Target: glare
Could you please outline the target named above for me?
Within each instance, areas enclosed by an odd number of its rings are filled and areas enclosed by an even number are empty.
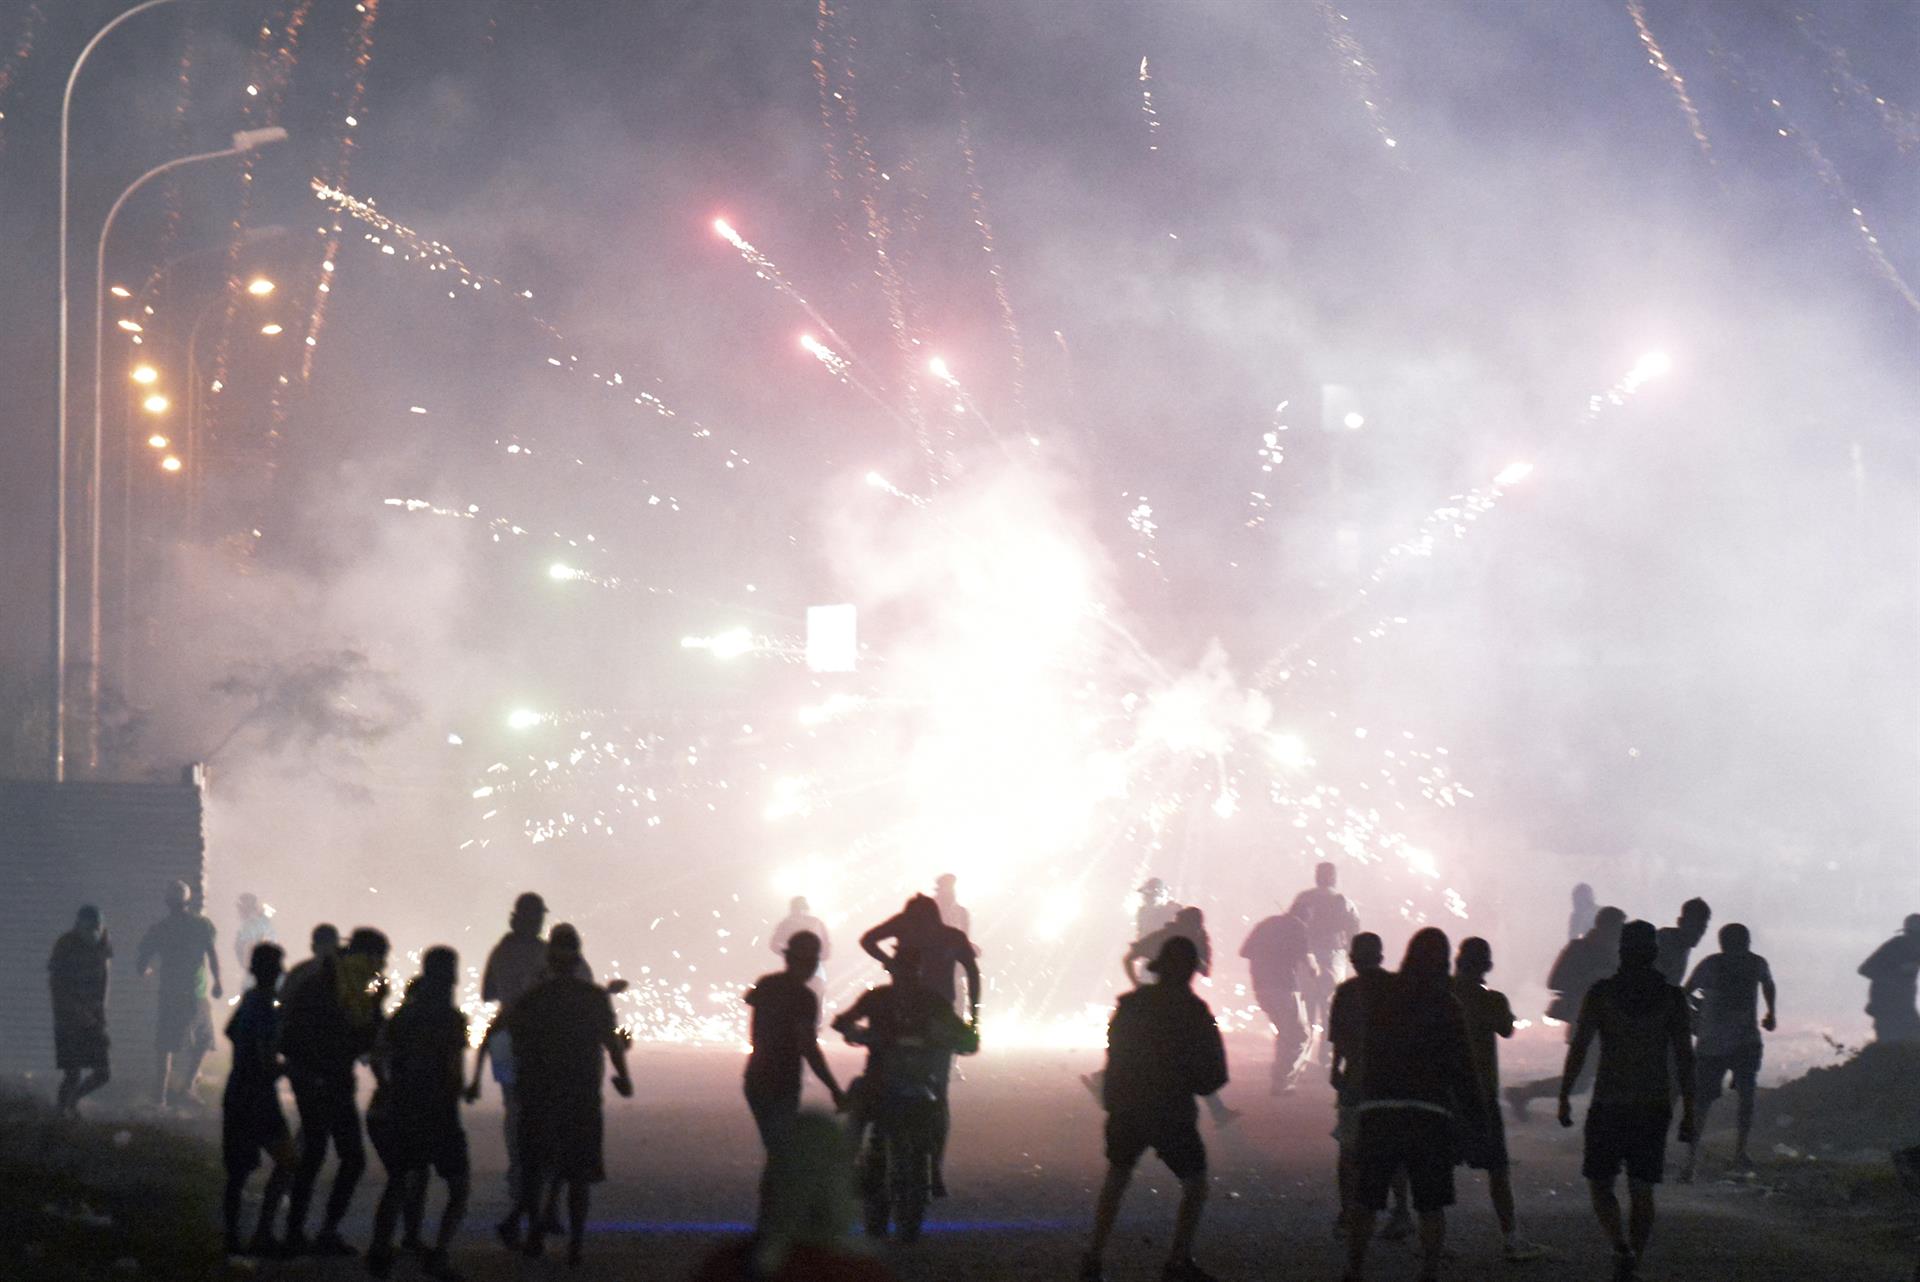
[[[1343,418],[1343,425],[1350,430],[1357,430],[1363,427],[1366,421],[1365,416],[1356,411],[1348,411]]]
[[[1652,350],[1642,355],[1634,366],[1630,378],[1636,384],[1665,376],[1673,370],[1673,362],[1671,356],[1663,350]]]
[[[513,730],[526,730],[540,724],[548,719],[545,714],[532,710],[523,708],[513,710],[507,717],[507,725]]]
[[[1516,461],[1507,465],[1495,478],[1495,484],[1503,487],[1518,484],[1531,475],[1535,465],[1524,461]]]
[[[560,562],[555,562],[548,568],[548,576],[555,581],[572,581],[585,577],[583,572]]]
[[[269,323],[261,327],[260,334],[267,336],[277,336],[283,332],[283,327],[277,323]]]
[[[129,319],[120,319],[116,323],[121,330],[131,334],[139,334],[143,332],[143,327],[138,323]]]
[[[124,286],[116,284],[110,287],[109,291],[115,298],[125,299],[131,297],[131,292]]]
[[[181,460],[176,456],[169,455],[161,461],[162,469],[170,473],[177,473],[182,469],[183,465]]]
[[[943,357],[935,356],[930,360],[928,368],[934,376],[949,384],[958,382]]]
[[[276,287],[272,280],[264,278],[256,278],[247,285],[248,293],[259,298],[272,294]]]
[[[1276,761],[1284,766],[1297,768],[1306,764],[1309,760],[1307,746],[1302,738],[1293,733],[1280,733],[1273,736],[1270,741],[1270,749]]]
[[[150,385],[158,380],[158,371],[152,365],[142,364],[132,370],[130,376],[134,382],[143,385]]]
[[[163,435],[157,433],[152,435],[148,438],[147,443],[150,447],[157,450],[167,448],[170,443],[169,438]]]
[[[145,398],[142,403],[144,409],[151,413],[158,414],[165,413],[170,407],[171,403],[168,397],[160,393],[153,393]]]

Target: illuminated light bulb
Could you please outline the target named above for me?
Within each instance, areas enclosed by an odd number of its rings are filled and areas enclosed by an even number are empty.
[[[1642,355],[1636,363],[1631,374],[1632,380],[1637,383],[1665,376],[1673,370],[1673,360],[1669,354],[1661,350],[1652,350]]]
[[[1366,421],[1365,416],[1356,411],[1350,411],[1343,416],[1343,426],[1350,430],[1357,430],[1363,427]]]
[[[245,89],[246,94],[250,97],[258,96],[259,91],[258,85],[248,84]]]
[[[139,334],[143,332],[142,325],[130,319],[121,319],[116,322],[118,327],[125,332],[132,334]]]
[[[126,299],[131,297],[131,291],[121,285],[116,284],[110,287],[109,291],[115,298]]]
[[[272,280],[264,278],[256,278],[247,285],[248,293],[259,298],[272,294],[276,287]]]
[[[261,334],[267,336],[277,336],[283,332],[283,327],[277,323],[269,323],[262,326],[260,330]]]
[[[1495,485],[1503,487],[1519,484],[1532,474],[1534,466],[1531,462],[1516,461],[1507,465],[1495,478]]]
[[[536,711],[522,708],[513,710],[506,719],[508,727],[515,730],[526,730],[538,725],[548,719],[545,715]]]
[[[157,450],[167,448],[170,443],[169,438],[161,434],[155,433],[148,438],[147,443],[150,447]]]
[[[165,413],[170,407],[171,402],[168,397],[160,393],[153,393],[145,398],[142,403],[144,409],[150,413],[158,414]]]
[[[182,461],[176,456],[170,455],[162,460],[161,466],[164,471],[171,473],[178,473],[183,467]]]
[[[144,364],[135,367],[130,373],[131,380],[142,385],[150,385],[157,381],[158,372],[153,366]]]

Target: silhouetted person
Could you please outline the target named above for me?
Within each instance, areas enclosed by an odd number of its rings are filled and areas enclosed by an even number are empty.
[[[281,1015],[277,999],[284,955],[278,944],[256,944],[247,967],[254,985],[243,994],[224,1032],[232,1045],[232,1064],[222,1097],[222,1148],[226,1177],[223,1206],[227,1255],[273,1256],[280,1252],[272,1229],[293,1174],[297,1153],[278,1099],[277,1083],[284,1070],[280,1058]],[[264,1151],[273,1163],[252,1242],[243,1250],[241,1243],[242,1191]]]
[[[1870,980],[1866,1012],[1873,1020],[1875,1041],[1891,1043],[1920,1042],[1920,1011],[1916,1011],[1916,980],[1920,973],[1920,913],[1905,918],[1903,931],[1882,945],[1859,966],[1858,974]]]
[[[338,1232],[366,1163],[357,1097],[355,1063],[372,1052],[383,1021],[387,984],[384,973],[390,945],[384,933],[364,926],[353,931],[346,948],[325,961],[283,994],[283,1051],[300,1121],[299,1159],[289,1200],[286,1248],[289,1253],[347,1256],[355,1253]],[[305,1232],[308,1210],[330,1144],[339,1158],[320,1230],[309,1247]]]
[[[825,1114],[809,1111],[798,1114],[781,1145],[769,1154],[760,1213],[751,1237],[723,1245],[707,1256],[693,1282],[889,1282],[893,1275],[879,1262],[848,1248],[845,1240],[854,1219],[856,1199],[853,1181],[854,1149],[844,1128]]]
[[[902,912],[868,931],[860,940],[862,948],[891,971],[894,957],[909,949],[919,958],[922,984],[942,997],[951,1006],[956,1002],[956,967],[965,978],[969,1022],[978,1030],[981,981],[977,959],[978,951],[964,931],[943,921],[937,901],[922,894],[909,898]],[[944,1155],[951,1124],[950,1081],[943,1075],[933,1156],[932,1196],[943,1199],[948,1193],[944,1181]],[[879,945],[890,940],[895,943],[895,954],[888,955]]]
[[[936,1173],[935,1156],[942,1129],[942,1107],[955,1054],[975,1054],[979,1045],[977,1029],[959,1020],[951,1002],[926,984],[924,964],[911,946],[903,943],[891,960],[889,984],[867,991],[832,1024],[851,1043],[869,1048],[869,1060],[863,1077],[861,1106],[873,1132],[861,1175],[868,1234],[881,1238],[893,1227],[903,1242],[917,1241]]]
[[[388,1277],[393,1261],[392,1236],[402,1212],[416,1217],[424,1206],[430,1172],[438,1174],[448,1185],[448,1198],[434,1245],[423,1262],[429,1277],[458,1278],[448,1263],[448,1248],[464,1216],[471,1188],[467,1139],[458,1113],[469,1027],[466,1016],[454,1005],[459,961],[454,949],[439,945],[425,951],[419,976],[409,985],[404,1000],[380,1030],[370,1061],[378,1083],[367,1112],[367,1131],[388,1175],[376,1212],[365,1264],[374,1277]]]
[[[291,992],[325,964],[328,959],[338,954],[340,943],[338,928],[328,922],[315,925],[310,934],[311,955],[293,966],[284,976],[282,984],[283,990]]]
[[[770,937],[770,947],[774,953],[785,956],[789,942],[794,935],[803,931],[814,935],[819,943],[819,960],[823,962],[831,958],[830,939],[825,923],[811,912],[809,901],[804,897],[796,896],[790,902],[789,914],[776,925]]]
[[[47,965],[53,1018],[56,1064],[62,1074],[56,1103],[61,1114],[78,1115],[78,1102],[110,1081],[110,1044],[106,1016],[112,948],[98,908],[87,904],[77,911],[74,927],[56,940]]]
[[[1391,980],[1384,966],[1383,940],[1373,932],[1361,932],[1353,936],[1348,950],[1355,973],[1336,988],[1329,1009],[1330,1082],[1336,1093],[1336,1125],[1333,1135],[1338,1146],[1337,1173],[1341,1207],[1335,1225],[1336,1235],[1345,1241],[1355,1200],[1356,1157],[1362,1077],[1359,1066],[1364,1052],[1366,1013],[1370,1000]],[[1413,1232],[1404,1173],[1392,1188],[1393,1206],[1387,1227],[1378,1236],[1399,1241]]]
[[[1172,935],[1148,965],[1159,981],[1121,995],[1109,1026],[1103,1105],[1107,1112],[1105,1147],[1108,1169],[1097,1200],[1093,1233],[1080,1271],[1081,1282],[1101,1282],[1105,1251],[1135,1165],[1150,1147],[1181,1183],[1181,1197],[1163,1277],[1173,1282],[1208,1282],[1210,1276],[1193,1260],[1192,1251],[1208,1189],[1206,1152],[1198,1131],[1196,1098],[1218,1092],[1229,1080],[1224,1044],[1209,1007],[1190,987],[1199,966],[1199,952],[1188,936]]]
[[[1578,883],[1573,887],[1567,937],[1570,941],[1580,937],[1592,929],[1598,909],[1598,905],[1592,887],[1586,883]]]
[[[1336,985],[1344,976],[1344,955],[1353,934],[1359,930],[1359,916],[1353,905],[1337,888],[1337,868],[1332,862],[1320,862],[1315,869],[1315,886],[1297,895],[1289,911],[1305,923],[1311,950],[1319,971],[1311,977],[1304,993],[1310,1024],[1324,1032],[1331,997]]]
[[[1748,1151],[1762,1053],[1762,1032],[1775,1030],[1777,989],[1766,959],[1751,951],[1751,934],[1746,926],[1733,922],[1719,931],[1721,952],[1703,959],[1685,983],[1685,993],[1696,1002],[1697,1128],[1681,1178],[1690,1183],[1697,1170],[1700,1136],[1704,1131],[1711,1106],[1719,1097],[1730,1075],[1737,1095],[1737,1141],[1732,1166],[1742,1172],[1754,1170]],[[1765,1017],[1756,1019],[1758,1002],[1764,997]]]
[[[1672,1097],[1677,1088],[1682,1104],[1679,1140],[1690,1145],[1696,1137],[1695,1097],[1696,1077],[1688,1004],[1679,987],[1667,983],[1654,966],[1659,951],[1654,927],[1637,920],[1621,930],[1618,974],[1595,983],[1585,995],[1566,1060],[1559,1103],[1561,1126],[1573,1126],[1571,1094],[1595,1039],[1599,1041],[1599,1064],[1586,1121],[1583,1175],[1589,1182],[1594,1211],[1614,1250],[1615,1278],[1632,1279],[1649,1243],[1655,1217],[1654,1189],[1663,1177],[1666,1140],[1672,1121]],[[1629,1182],[1630,1218],[1624,1230],[1614,1183],[1624,1166]]]
[[[136,968],[143,977],[158,969],[155,1096],[160,1108],[178,1101],[197,1108],[199,1101],[192,1095],[202,1060],[215,1043],[208,998],[223,996],[213,923],[191,906],[191,891],[184,881],[173,881],[165,890],[166,915],[149,929],[139,945]],[[180,1083],[177,1093],[172,1090],[175,1067]]]
[[[601,1088],[607,1059],[614,1067],[613,1087],[624,1098],[634,1092],[626,1061],[626,1042],[616,1026],[609,991],[579,974],[582,948],[578,931],[565,924],[555,927],[547,943],[547,965],[538,982],[505,1009],[505,1027],[512,1039],[519,1111],[522,1181],[517,1204],[500,1231],[511,1245],[523,1215],[528,1225],[525,1254],[541,1255],[545,1228],[540,1217],[540,1195],[548,1178],[567,1183],[569,1263],[581,1259],[591,1185],[605,1180]]]
[[[1516,1263],[1545,1259],[1545,1249],[1516,1237],[1516,1217],[1509,1158],[1500,1106],[1498,1040],[1513,1037],[1516,1021],[1506,994],[1489,988],[1484,981],[1493,968],[1493,954],[1487,941],[1476,936],[1461,941],[1456,958],[1452,990],[1462,1009],[1485,1124],[1481,1130],[1465,1137],[1463,1157],[1468,1168],[1487,1172],[1491,1198],[1502,1235],[1504,1260]]]
[[[799,1114],[805,1064],[827,1088],[837,1110],[845,1101],[841,1090],[817,1042],[819,1002],[810,985],[819,959],[819,940],[809,931],[798,931],[789,938],[785,953],[786,969],[762,976],[744,998],[751,1011],[750,1031],[752,1048],[745,1071],[744,1093],[769,1159],[761,1187],[763,1207],[772,1177],[772,1157],[786,1139]]]
[[[1303,977],[1317,973],[1304,923],[1290,912],[1268,917],[1255,925],[1240,949],[1240,956],[1248,961],[1254,997],[1274,1027],[1273,1094],[1292,1092],[1305,1062],[1311,1035],[1302,993]]]
[[[1357,1281],[1363,1273],[1376,1215],[1385,1210],[1396,1173],[1406,1172],[1419,1227],[1423,1282],[1437,1278],[1445,1240],[1445,1208],[1455,1203],[1453,1168],[1457,1159],[1457,1137],[1475,1137],[1485,1126],[1463,1015],[1449,987],[1449,941],[1443,931],[1430,926],[1417,931],[1409,941],[1400,970],[1380,983],[1367,1002],[1359,1075],[1358,1132],[1355,1154],[1355,1198],[1348,1223],[1348,1279]]]
[[[521,994],[529,990],[544,972],[547,962],[547,945],[541,934],[547,911],[543,898],[535,892],[519,894],[510,913],[509,930],[490,951],[482,976],[482,1001],[497,1004],[496,1018],[479,1053],[480,1060],[490,1056],[493,1077],[500,1090],[504,1114],[503,1126],[507,1156],[507,1181],[512,1205],[520,1198],[519,1101],[511,1036],[499,1018]],[[481,1065],[476,1061],[476,1078]]]
[[[1195,945],[1198,960],[1197,973],[1205,978],[1211,975],[1212,949],[1202,910],[1195,906],[1180,906],[1168,924],[1149,935],[1134,942],[1123,956],[1123,969],[1130,983],[1138,986],[1145,983],[1137,969],[1139,963],[1150,963],[1158,957],[1166,942],[1175,937],[1186,938]],[[1228,1106],[1215,1094],[1209,1094],[1204,1098],[1215,1125],[1224,1126],[1237,1121],[1241,1114]],[[1082,1079],[1097,1096],[1103,1093],[1102,1073],[1095,1073]]]
[[[1567,1040],[1571,1042],[1582,1001],[1592,985],[1617,970],[1620,933],[1627,920],[1624,911],[1610,906],[1598,909],[1592,929],[1563,947],[1549,974],[1546,986],[1555,993],[1545,1013],[1547,1017],[1567,1025]],[[1561,1077],[1554,1076],[1507,1088],[1503,1094],[1517,1122],[1526,1120],[1529,1103],[1536,1099],[1552,1098],[1561,1087]],[[1575,1093],[1585,1090],[1591,1079],[1593,1065],[1588,1063],[1585,1078],[1575,1084]]]
[[[1182,906],[1171,900],[1169,889],[1163,879],[1155,877],[1149,879],[1137,889],[1142,901],[1136,912],[1135,939],[1144,939],[1170,924]]]
[[[1656,933],[1657,954],[1655,968],[1670,985],[1681,986],[1687,976],[1691,952],[1704,938],[1712,917],[1711,909],[1705,900],[1697,897],[1685,901],[1675,925],[1660,928]]]
[[[936,879],[934,897],[943,923],[971,936],[971,921],[970,912],[958,902],[956,890],[957,879],[955,874],[945,872]]]
[[[235,955],[242,968],[249,969],[253,948],[260,943],[278,942],[272,919],[273,910],[261,902],[256,895],[249,892],[238,895],[236,906],[239,921],[234,940]]]

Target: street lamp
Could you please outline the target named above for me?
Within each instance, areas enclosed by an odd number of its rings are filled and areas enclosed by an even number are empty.
[[[287,139],[287,130],[276,126],[233,133],[230,147],[177,158],[149,169],[123,190],[111,207],[103,223],[96,251],[96,317],[93,382],[93,423],[90,494],[91,504],[88,703],[88,767],[98,766],[99,694],[102,640],[101,617],[101,529],[103,505],[101,491],[104,398],[102,390],[106,294],[105,257],[116,218],[129,199],[150,180],[188,165],[243,154]],[[146,407],[155,413],[165,409],[166,399],[157,394],[147,399]],[[118,324],[132,334],[141,331],[137,323],[123,319]]]
[[[60,130],[58,188],[58,336],[55,475],[55,534],[52,567],[52,605],[51,638],[53,654],[51,724],[49,766],[52,783],[65,781],[65,682],[66,650],[67,546],[66,516],[67,490],[69,327],[69,289],[70,125],[72,96],[80,73],[90,55],[104,38],[123,23],[137,15],[177,0],[145,0],[108,21],[85,45],[72,66],[63,93]]]

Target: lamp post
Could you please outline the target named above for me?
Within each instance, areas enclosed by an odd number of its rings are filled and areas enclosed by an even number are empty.
[[[68,76],[62,99],[60,132],[58,190],[58,334],[55,485],[55,534],[52,567],[52,609],[51,636],[52,660],[49,774],[53,783],[65,781],[65,702],[67,559],[66,504],[67,490],[69,327],[69,292],[70,116],[74,88],[87,59],[102,40],[123,23],[141,13],[179,0],[144,0],[106,23],[83,47]]]
[[[88,697],[86,746],[88,770],[98,769],[100,668],[102,644],[101,625],[101,493],[103,414],[102,371],[103,367],[106,284],[105,257],[115,219],[130,198],[151,179],[192,164],[239,155],[285,140],[287,131],[277,126],[233,133],[230,147],[176,158],[148,170],[122,191],[107,213],[96,249],[96,319],[93,368],[93,423],[89,494],[91,509]]]

